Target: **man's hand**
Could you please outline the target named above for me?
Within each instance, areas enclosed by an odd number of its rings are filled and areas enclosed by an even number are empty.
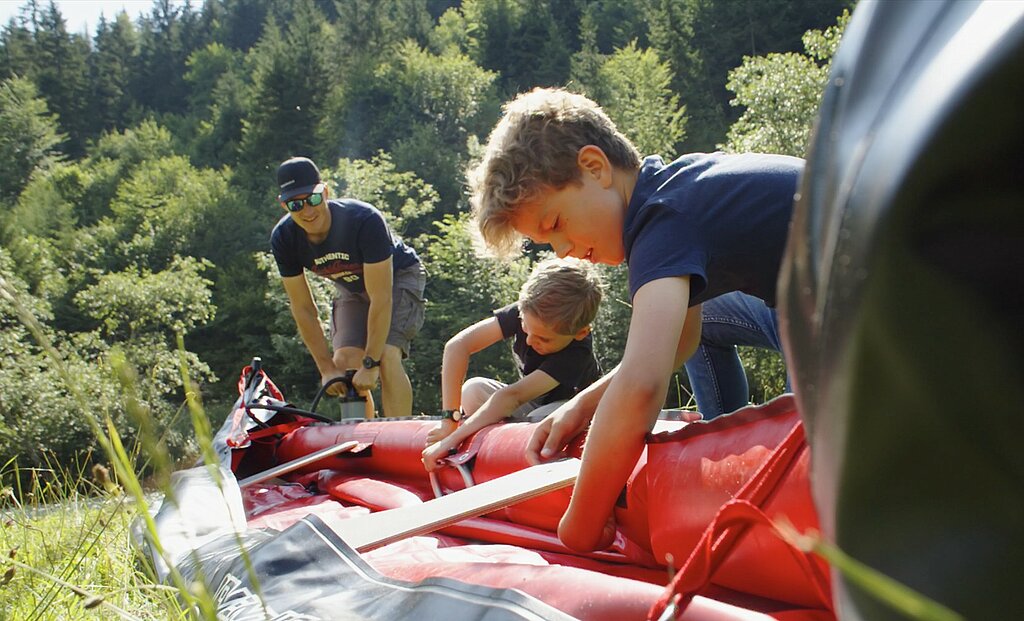
[[[427,446],[438,442],[453,433],[458,426],[458,423],[450,419],[446,419],[440,421],[428,434],[426,441]]]
[[[346,382],[336,382],[326,389],[326,395],[337,397],[344,397],[346,390]],[[332,379],[345,376],[345,372],[334,368],[321,373],[321,386],[325,385]]]
[[[379,366],[371,369],[362,368],[358,369],[352,381],[357,392],[364,395],[376,387],[379,379]]]
[[[527,459],[533,464],[542,463],[558,456],[565,448],[570,441],[587,428],[594,414],[594,410],[583,406],[579,398],[573,398],[561,406],[539,424],[535,429],[526,450]]]

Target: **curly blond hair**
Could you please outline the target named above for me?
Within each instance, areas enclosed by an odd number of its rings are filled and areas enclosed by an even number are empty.
[[[518,300],[520,312],[528,311],[557,333],[565,335],[574,335],[595,320],[602,297],[603,284],[597,269],[582,260],[570,258],[543,260],[536,265],[521,289]]]
[[[577,154],[583,146],[595,145],[603,151],[613,166],[626,170],[639,170],[641,160],[639,152],[595,102],[584,96],[561,89],[537,88],[516,98],[505,105],[502,117],[491,133],[482,160],[467,173],[473,215],[485,244],[498,255],[505,256],[518,252],[523,239],[514,229],[511,222],[518,206],[534,197],[543,188],[557,190],[580,180]]]

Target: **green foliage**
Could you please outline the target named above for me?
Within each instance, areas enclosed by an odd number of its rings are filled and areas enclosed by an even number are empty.
[[[27,184],[35,170],[48,168],[60,155],[58,148],[63,138],[58,132],[56,117],[50,113],[44,100],[38,97],[34,84],[27,79],[11,78],[0,83],[0,200],[7,202],[16,197]]]
[[[50,3],[40,14],[34,30],[35,40],[33,56],[34,67],[33,78],[50,109],[59,116],[62,130],[68,134],[65,151],[73,155],[81,155],[90,132],[91,121],[88,115],[89,91],[87,61],[90,50],[89,42],[83,35],[67,33],[66,24],[55,3]]]
[[[139,37],[138,52],[135,62],[137,69],[133,74],[135,80],[131,85],[134,99],[147,109],[160,113],[184,111],[187,100],[187,92],[184,77],[187,58],[194,48],[202,44],[204,38],[196,31],[197,25],[190,4],[180,7],[166,0],[158,0],[152,4],[150,13],[139,20]]]
[[[187,62],[188,69],[184,77],[191,89],[189,104],[190,108],[188,136],[181,137],[189,146],[193,160],[198,164],[209,166],[219,166],[236,158],[242,139],[242,121],[246,113],[249,86],[244,77],[244,54],[215,42],[191,54]]]
[[[470,41],[467,21],[461,12],[455,8],[449,8],[439,17],[437,25],[429,33],[430,48],[437,54],[452,53],[466,53],[469,49]]]
[[[799,38],[805,31],[832,23],[837,15],[854,3],[849,0],[652,0],[641,4],[650,31],[649,41],[660,57],[668,61],[675,72],[671,90],[681,96],[690,116],[687,138],[683,146],[684,151],[709,151],[722,141],[728,128],[741,111],[730,111],[728,106],[731,96],[726,87],[727,73],[739,65],[743,57],[797,51]]]
[[[174,255],[186,253],[218,259],[226,258],[222,245],[231,241],[233,226],[237,226],[242,216],[242,206],[230,189],[226,175],[218,171],[194,169],[181,155],[146,161],[119,184],[112,204],[112,218],[118,231],[119,243],[118,252],[128,264],[162,266]]]
[[[509,95],[537,86],[551,86],[564,84],[569,77],[570,59],[573,51],[569,46],[576,38],[576,32],[568,30],[565,26],[579,21],[575,3],[553,2],[546,0],[468,0],[463,3],[462,10],[466,23],[468,53],[479,65],[498,74],[502,90]]]
[[[395,53],[377,62],[372,72],[358,73],[346,83],[345,94],[333,103],[324,133],[337,138],[345,147],[344,152],[356,157],[368,157],[379,149],[388,150],[400,170],[411,170],[436,188],[447,206],[443,213],[450,213],[458,200],[461,190],[462,171],[466,163],[465,147],[468,136],[486,131],[494,116],[498,104],[494,89],[495,74],[480,68],[465,55],[455,52],[436,55],[422,48],[411,39],[396,45]]]
[[[837,24],[824,30],[812,30],[805,33],[803,40],[806,53],[770,54],[764,57],[747,57],[741,66],[729,73],[728,88],[737,94],[732,105],[745,107],[743,114],[729,130],[726,148],[736,152],[765,152],[803,156],[807,147],[813,122],[831,65],[831,58],[835,52],[849,18],[849,13],[845,12],[838,19]]]
[[[138,105],[131,92],[134,76],[133,63],[138,55],[139,35],[126,13],[119,13],[112,21],[100,20],[94,40],[95,51],[89,58],[91,85],[91,116],[94,124],[92,130],[109,131],[127,126],[131,119],[138,114]]]
[[[814,106],[811,88],[833,53],[840,28],[806,33],[803,55],[796,55],[799,33],[829,25],[845,1],[626,0],[618,3],[535,0],[467,0],[463,2],[343,0],[205,0],[200,9],[161,0],[139,21],[120,15],[99,25],[93,38],[68,33],[57,6],[28,1],[21,17],[0,30],[0,236],[3,277],[19,291],[70,369],[90,383],[89,396],[129,440],[137,423],[116,400],[117,385],[106,370],[114,353],[141,370],[136,388],[146,410],[169,429],[177,411],[175,330],[190,344],[185,356],[207,399],[233,400],[237,372],[253,355],[262,355],[277,382],[299,400],[312,395],[318,379],[297,333],[268,251],[268,233],[282,212],[274,202],[273,168],[285,157],[301,153],[316,158],[336,194],[358,197],[382,209],[393,229],[418,251],[429,271],[427,322],[408,362],[417,410],[434,411],[438,400],[438,368],[444,342],[455,332],[514,299],[530,261],[502,264],[476,257],[466,223],[463,171],[499,113],[499,104],[515,91],[567,82],[595,97],[644,152],[672,155],[684,145],[706,148],[724,140],[730,116],[743,117],[729,136],[730,147],[797,151]],[[93,445],[80,418],[85,413],[47,365],[45,353],[7,313],[0,395],[6,451],[15,451],[14,438],[28,438],[36,451],[76,452]],[[618,363],[630,321],[625,269],[603,268],[609,289],[595,325],[596,349],[605,369]],[[514,366],[502,346],[475,358],[476,373],[512,378]],[[744,350],[755,390],[776,391],[777,367]],[[331,283],[310,280],[326,320]],[[726,73],[733,68],[737,107],[727,108]],[[34,412],[46,412],[47,422],[30,427]],[[180,436],[170,446],[187,449]]]
[[[744,64],[730,73],[729,88],[738,93],[733,105],[744,105],[746,109],[738,121],[730,128],[726,148],[735,152],[760,152],[790,154],[803,157],[810,135],[811,125],[827,76],[827,67],[820,67],[809,58],[795,54],[773,54],[766,57],[744,59]]]
[[[405,237],[424,229],[423,219],[437,208],[439,197],[433,187],[423,181],[414,172],[398,172],[387,153],[381,151],[369,161],[341,159],[334,168],[322,171],[324,179],[329,181],[339,196],[353,197],[371,204],[383,212],[393,232]]]
[[[353,58],[353,62],[362,62],[368,58],[382,59],[395,56],[395,47],[403,41],[411,40],[424,45],[432,26],[432,19],[426,8],[426,0],[333,0],[340,19],[335,22],[338,36],[338,42],[343,58]]]
[[[54,316],[46,301],[25,293],[25,284],[13,272],[9,256],[0,248],[0,352],[0,464],[16,457],[23,468],[45,468],[51,458],[67,463],[101,449],[88,421],[93,412],[105,412],[130,438],[135,436],[126,418],[118,384],[105,361],[111,352],[109,344],[96,333],[66,333],[52,327]],[[174,395],[180,388],[180,379],[175,377],[173,364],[169,365],[159,338],[150,335],[124,345],[132,349],[133,359],[150,370],[141,383],[144,402],[155,413],[158,433],[165,434],[165,441],[179,454],[189,446],[190,439],[175,421]],[[209,369],[195,359],[197,377],[209,379]],[[17,309],[18,305],[34,316],[32,330]],[[65,382],[66,377],[74,377],[74,391]],[[48,350],[41,339],[55,344]],[[53,364],[56,357],[61,363],[59,367]]]
[[[80,291],[75,298],[88,315],[99,322],[105,336],[116,341],[132,339],[146,333],[164,333],[168,335],[191,330],[212,318],[214,310],[210,302],[210,287],[213,283],[201,277],[201,272],[212,264],[189,257],[175,257],[165,271],[153,273],[144,268],[139,270],[131,269],[121,272],[101,275],[97,283]]]
[[[671,73],[667,64],[662,62],[653,50],[640,50],[634,41],[610,56],[598,70],[598,80],[608,97],[601,103],[609,115],[642,153],[658,153],[671,157],[674,147],[685,136],[686,108],[679,106],[679,97],[670,91]]]
[[[317,141],[319,123],[325,118],[326,95],[331,87],[330,77],[334,75],[330,68],[326,44],[332,39],[329,27],[323,16],[309,0],[302,0],[295,5],[295,18],[282,33],[272,20],[266,25],[261,41],[249,52],[252,71],[252,83],[246,116],[242,122],[241,160],[245,163],[247,173],[263,173],[270,162],[277,163],[293,155],[318,156]]]

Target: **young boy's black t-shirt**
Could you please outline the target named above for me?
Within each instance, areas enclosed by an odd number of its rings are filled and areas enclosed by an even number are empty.
[[[541,355],[527,344],[527,336],[522,327],[518,303],[514,303],[493,312],[505,339],[512,338],[512,349],[516,364],[522,377],[538,369],[546,373],[560,384],[554,389],[536,400],[542,405],[556,401],[569,399],[601,377],[600,366],[593,352],[593,342],[592,335],[588,334],[584,339],[571,341],[563,350],[547,355]]]

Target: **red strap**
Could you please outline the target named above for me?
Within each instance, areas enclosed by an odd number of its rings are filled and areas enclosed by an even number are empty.
[[[257,430],[244,433],[241,438],[232,436],[227,439],[227,444],[233,448],[239,448],[248,443],[262,438],[279,434],[285,434],[312,423],[312,419],[303,418],[289,422],[263,428]]]
[[[306,418],[259,429],[248,433],[248,439],[251,441],[278,434],[286,434],[299,428],[307,425],[314,421],[311,419],[304,419]]]
[[[648,619],[659,619],[671,602],[675,604],[677,617],[683,612],[695,595],[707,588],[714,574],[752,526],[759,524],[771,526],[771,521],[759,507],[765,504],[794,463],[806,444],[802,421],[798,421],[791,431],[744,486],[737,493],[735,498],[725,503],[719,510],[684,565],[676,574],[672,582],[648,613]],[[829,606],[829,599],[822,588],[827,579],[809,559],[805,553],[790,547],[802,569],[808,574],[823,604]]]

